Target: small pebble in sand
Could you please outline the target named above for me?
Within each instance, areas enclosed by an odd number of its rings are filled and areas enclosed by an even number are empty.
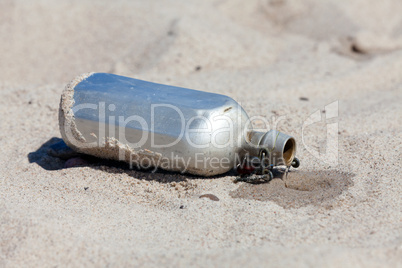
[[[300,97],[299,100],[304,101],[308,101],[310,100],[306,97]]]
[[[67,160],[64,165],[64,168],[70,168],[75,167],[86,166],[90,163],[84,159],[80,157],[75,157]]]
[[[219,198],[216,196],[212,194],[205,194],[203,195],[202,195],[198,198],[208,198],[213,201],[219,201]]]

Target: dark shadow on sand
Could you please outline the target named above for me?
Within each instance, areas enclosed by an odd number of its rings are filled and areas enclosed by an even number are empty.
[[[48,170],[57,170],[62,169],[64,165],[64,161],[61,159],[48,155],[48,152],[51,146],[56,144],[63,140],[62,139],[54,137],[53,137],[43,144],[35,151],[28,154],[28,159],[30,163],[35,163],[43,168],[43,169]]]
[[[179,182],[193,179],[206,178],[198,176],[176,172],[167,171],[160,169],[155,170],[154,168],[144,169],[130,168],[129,164],[124,162],[98,158],[88,155],[74,152],[66,146],[64,142],[61,138],[53,137],[43,144],[36,151],[28,153],[28,159],[30,163],[34,163],[49,171],[64,169],[66,160],[73,157],[79,157],[85,160],[87,164],[72,168],[88,167],[110,173],[115,174],[125,173],[129,176],[139,179],[157,181],[162,183]],[[216,176],[208,177],[208,179],[218,179],[227,176],[235,176],[235,171],[229,171],[231,172]],[[63,152],[58,154],[57,152]]]

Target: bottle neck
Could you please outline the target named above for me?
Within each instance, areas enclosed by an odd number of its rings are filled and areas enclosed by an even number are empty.
[[[295,156],[296,152],[296,142],[294,138],[276,130],[271,130],[267,132],[261,132],[252,130],[247,133],[246,145],[243,148],[245,152],[245,156],[249,157],[251,159],[256,157],[260,158],[264,157],[268,159],[270,165],[277,166],[281,165],[290,166]]]

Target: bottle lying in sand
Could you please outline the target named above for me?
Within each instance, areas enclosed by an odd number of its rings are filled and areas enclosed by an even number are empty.
[[[61,134],[65,143],[76,151],[98,157],[123,161],[140,168],[158,168],[204,176],[211,176],[227,172],[238,166],[240,173],[256,173],[272,175],[269,169],[279,165],[298,167],[299,163],[295,157],[296,145],[295,139],[278,131],[259,132],[253,130],[248,116],[241,106],[231,98],[226,96],[183,88],[158,84],[106,73],[88,73],[78,77],[66,86],[61,98],[59,114],[59,122]]]

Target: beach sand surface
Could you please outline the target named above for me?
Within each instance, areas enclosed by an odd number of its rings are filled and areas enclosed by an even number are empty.
[[[402,263],[402,147],[402,2],[396,0],[368,1],[358,0],[298,0],[112,1],[28,1],[0,0],[0,267],[111,266],[137,266],[270,267],[401,267]],[[269,184],[253,185],[233,182],[233,174],[204,178],[175,173],[129,170],[113,164],[94,161],[82,167],[64,168],[65,160],[47,155],[48,147],[60,141],[58,110],[61,92],[67,83],[79,74],[87,72],[108,72],[150,81],[228,95],[240,103],[250,116],[261,116],[281,131],[295,137],[298,144],[297,155],[301,160],[301,167],[285,176],[279,172]],[[335,143],[328,145],[327,130],[336,128]],[[214,194],[220,201],[199,197],[204,194]],[[320,118],[313,124],[306,126],[309,118]],[[263,128],[261,120],[254,123]]]

